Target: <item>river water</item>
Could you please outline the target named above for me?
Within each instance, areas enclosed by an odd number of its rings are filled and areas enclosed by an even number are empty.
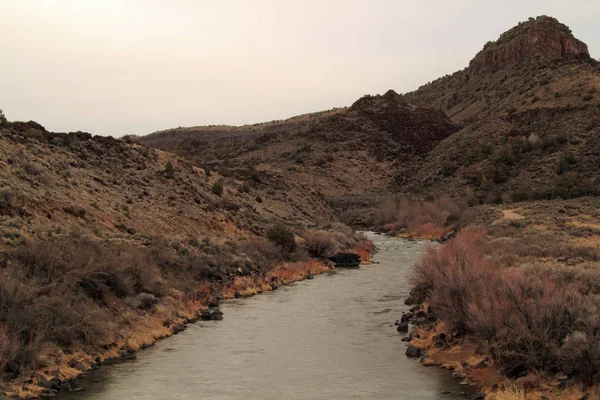
[[[60,394],[61,399],[133,400],[220,399],[465,399],[459,393],[463,388],[443,369],[421,366],[418,361],[405,358],[405,343],[392,325],[408,307],[403,302],[409,291],[408,279],[412,265],[425,249],[425,242],[411,242],[368,233],[380,250],[373,258],[377,263],[350,270],[340,270],[254,297],[227,301],[222,304],[224,321],[204,321],[190,325],[185,332],[159,342],[152,348],[139,352],[138,359],[100,368],[82,381],[84,392]]]

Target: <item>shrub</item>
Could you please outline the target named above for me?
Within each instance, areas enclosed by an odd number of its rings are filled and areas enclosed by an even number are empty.
[[[86,211],[83,207],[79,206],[66,206],[68,207],[63,207],[63,210],[67,213],[72,215],[78,218],[84,218]]]
[[[600,303],[596,296],[584,297],[573,283],[540,269],[518,269],[501,267],[496,260],[485,255],[482,249],[482,239],[486,236],[484,231],[468,228],[463,230],[443,248],[436,249],[430,248],[425,256],[415,267],[412,282],[414,286],[410,295],[418,302],[427,301],[430,306],[455,334],[469,336],[487,344],[493,357],[503,366],[503,371],[507,376],[515,377],[526,371],[537,371],[549,373],[565,372],[571,376],[578,376],[589,384],[600,375],[600,322],[597,317]]]
[[[6,205],[7,206],[12,206],[14,199],[14,195],[11,189],[7,187],[2,187],[4,188],[0,188],[0,203],[2,203]]]
[[[139,309],[144,310],[148,310],[153,308],[158,302],[158,298],[154,295],[150,293],[147,293],[143,292],[145,293],[141,293],[136,297],[139,301]]]
[[[387,200],[381,203],[375,212],[375,224],[381,226],[391,223],[395,229],[406,229],[410,234],[418,236],[418,232],[424,229],[431,232],[431,226],[425,226],[431,224],[440,228],[439,232],[452,229],[452,221],[455,221],[462,208],[451,198],[444,197],[430,201],[420,202],[401,197],[399,198]]]
[[[176,170],[171,161],[168,161],[165,166],[165,168],[163,172],[166,177],[170,179],[173,179],[175,175]]]
[[[7,124],[8,121],[7,120],[2,110],[0,108],[0,127],[1,127]]]
[[[306,232],[304,235],[306,249],[311,256],[317,258],[332,256],[338,246],[332,234],[328,232],[324,231],[318,231],[316,232]]]
[[[23,165],[23,170],[28,174],[34,176],[42,176],[44,172],[44,168],[38,164],[31,162],[25,162]]]
[[[278,223],[273,226],[267,231],[267,238],[284,250],[284,254],[288,254],[295,250],[296,246],[295,239],[293,232],[286,226],[280,223]]]
[[[220,196],[222,195],[224,190],[223,183],[224,183],[222,179],[220,179],[214,183],[212,187],[212,192],[218,196]]]

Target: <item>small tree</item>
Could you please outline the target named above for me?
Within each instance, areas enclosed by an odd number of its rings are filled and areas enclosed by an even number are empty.
[[[212,192],[218,196],[221,196],[223,193],[223,180],[221,179],[220,178],[217,182],[216,181],[212,187]]]
[[[0,108],[0,126],[3,126],[8,122],[2,110]]]
[[[172,161],[168,161],[165,167],[164,172],[165,176],[170,179],[174,178],[176,170],[175,169],[175,168],[171,162]]]
[[[289,254],[290,252],[294,251],[296,247],[295,238],[293,232],[286,226],[280,223],[273,226],[267,231],[267,238],[278,246],[281,247],[285,254]]]

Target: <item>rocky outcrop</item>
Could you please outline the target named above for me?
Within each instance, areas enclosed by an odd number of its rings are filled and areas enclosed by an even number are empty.
[[[417,107],[404,101],[394,90],[390,90],[383,95],[366,95],[356,101],[346,112],[333,115],[314,127],[310,134],[330,142],[341,142],[348,141],[356,144],[356,150],[367,149],[379,159],[396,159],[400,157],[417,155],[421,156],[426,154],[440,142],[460,129],[458,125],[454,124],[443,111],[430,108]]]
[[[474,74],[492,73],[523,60],[537,57],[551,61],[560,60],[589,59],[590,55],[586,44],[580,41],[573,36],[570,29],[553,18],[542,16],[522,23],[502,34],[496,42],[488,42],[470,63],[469,70]]]

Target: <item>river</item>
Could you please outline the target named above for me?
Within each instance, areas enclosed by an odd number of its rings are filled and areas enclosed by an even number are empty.
[[[130,400],[220,399],[465,399],[459,393],[463,388],[443,369],[421,366],[418,361],[405,358],[405,343],[392,325],[408,307],[403,302],[409,291],[407,280],[413,264],[424,251],[426,243],[412,242],[368,233],[380,250],[374,257],[375,264],[349,270],[342,269],[250,298],[231,300],[222,303],[223,321],[203,321],[190,325],[185,332],[162,341],[152,348],[139,352],[138,359],[100,368],[81,381],[84,391],[73,393],[60,393],[59,399]]]

